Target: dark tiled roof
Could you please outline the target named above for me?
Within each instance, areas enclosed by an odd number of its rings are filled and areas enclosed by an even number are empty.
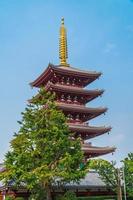
[[[86,189],[93,188],[106,188],[106,184],[102,181],[97,172],[93,171],[89,171],[91,172],[87,173],[86,177],[83,179],[81,179],[80,183],[76,183],[72,182],[64,185],[65,188],[78,189],[82,189],[82,188]]]
[[[85,179],[81,180],[80,185],[87,186],[105,186],[105,183],[102,181],[97,172],[92,172],[94,171],[90,172],[86,175]]]

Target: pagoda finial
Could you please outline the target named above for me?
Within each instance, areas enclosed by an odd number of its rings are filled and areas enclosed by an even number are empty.
[[[61,21],[60,33],[59,42],[59,51],[60,65],[67,66],[68,68],[69,64],[67,64],[68,53],[67,50],[67,36],[66,29],[64,25],[64,18],[62,18]]]

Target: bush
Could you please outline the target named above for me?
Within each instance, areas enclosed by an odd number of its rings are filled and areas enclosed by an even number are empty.
[[[19,197],[15,198],[15,200],[24,200],[24,198],[22,197]]]

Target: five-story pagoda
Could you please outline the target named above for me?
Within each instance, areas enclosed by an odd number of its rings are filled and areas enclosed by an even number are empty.
[[[61,109],[67,118],[68,120],[67,122],[71,131],[74,133],[74,137],[80,137],[82,142],[82,149],[84,153],[86,159],[89,158],[98,156],[110,153],[115,151],[115,147],[100,147],[92,146],[90,142],[88,144],[87,141],[88,139],[107,133],[111,130],[111,126],[107,127],[103,126],[99,127],[90,126],[89,123],[90,120],[106,112],[108,108],[97,107],[99,108],[94,108],[86,107],[86,104],[97,97],[103,94],[104,90],[92,90],[84,89],[86,86],[101,76],[101,73],[93,71],[83,71],[76,68],[70,66],[67,62],[68,55],[67,50],[67,40],[66,29],[64,25],[64,19],[62,19],[60,30],[60,42],[59,51],[60,65],[56,65],[50,64],[48,66],[42,74],[34,81],[31,84],[32,87],[45,87],[47,91],[55,92],[56,96],[56,103],[59,109]]]

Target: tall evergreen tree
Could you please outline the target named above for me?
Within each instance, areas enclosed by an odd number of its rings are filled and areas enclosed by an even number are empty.
[[[83,154],[81,150],[81,144],[79,139],[73,139],[73,133],[70,132],[66,123],[66,119],[63,113],[59,110],[57,108],[54,102],[54,96],[48,93],[44,89],[40,89],[39,94],[35,97],[33,97],[23,113],[22,114],[22,121],[19,121],[20,126],[20,130],[14,136],[10,143],[11,148],[8,152],[5,157],[5,166],[6,170],[2,173],[1,177],[7,185],[11,179],[15,185],[24,185],[31,191],[38,187],[42,190],[36,190],[39,192],[46,191],[47,200],[51,200],[51,191],[52,185],[63,182],[78,181],[86,174],[87,166],[80,167],[83,160]],[[41,193],[43,200],[44,198],[43,193]]]

